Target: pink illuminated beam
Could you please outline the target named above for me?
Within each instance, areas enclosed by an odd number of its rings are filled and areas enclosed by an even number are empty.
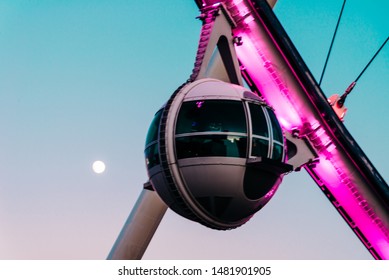
[[[264,0],[226,0],[221,1],[227,8],[237,25],[234,31],[234,36],[241,37],[242,44],[236,47],[237,55],[242,65],[242,72],[251,88],[259,93],[273,108],[284,130],[301,139],[305,139],[308,145],[318,154],[315,165],[305,164],[305,168],[328,198],[373,256],[377,259],[389,259],[389,187],[378,173],[332,109],[323,93],[275,16],[270,7]],[[202,5],[212,4],[216,1],[201,0]]]

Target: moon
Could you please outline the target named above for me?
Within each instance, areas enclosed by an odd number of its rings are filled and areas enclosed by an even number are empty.
[[[104,162],[99,160],[93,162],[92,168],[95,173],[99,174],[104,172],[106,167]]]

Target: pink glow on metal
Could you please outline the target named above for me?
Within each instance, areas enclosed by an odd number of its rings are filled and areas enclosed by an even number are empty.
[[[248,16],[244,19],[244,23],[247,24],[248,24],[253,21],[256,20],[250,15]]]
[[[252,56],[253,53],[257,52],[255,48],[249,40],[247,34],[240,33],[239,36],[241,36],[244,44],[236,49],[238,57],[257,86],[261,93],[266,92],[283,92],[284,94],[288,94],[288,89],[284,84],[280,75],[276,71],[269,61],[263,56]],[[299,113],[293,108],[295,108],[289,99],[279,98],[273,102],[269,101],[266,95],[264,95],[265,99],[270,105],[277,104],[277,106],[274,106],[277,117],[283,119],[285,124],[289,123],[288,129],[292,129],[294,127],[302,125]]]
[[[312,127],[312,131],[308,136],[315,149],[320,155],[320,163],[310,171],[315,173],[318,178],[317,182],[320,187],[324,187],[329,190],[335,199],[333,203],[336,208],[342,207],[351,219],[347,219],[351,228],[360,230],[364,234],[360,238],[367,248],[374,248],[380,257],[385,259],[389,259],[389,231],[375,212],[373,208],[367,201],[358,189],[358,178],[348,175],[358,171],[345,164],[340,153],[332,142],[331,137],[326,133],[325,129],[316,124]]]
[[[286,130],[291,131],[293,130],[293,127],[289,121],[281,117],[278,117],[278,120],[283,128],[289,128]]]
[[[326,157],[320,156],[320,163],[314,169],[315,174],[321,179],[317,182],[319,186],[327,188],[335,198],[334,205],[337,208],[342,207],[351,219],[349,222],[350,227],[354,229],[357,228],[363,233],[364,237],[360,236],[361,240],[365,245],[369,249],[373,247],[381,258],[385,259],[389,259],[389,250],[388,233],[382,222],[377,216],[362,195],[358,190],[353,182],[349,179],[347,175],[341,173],[342,168],[340,163],[331,158],[327,159]],[[343,174],[343,178],[341,181],[340,178]]]
[[[305,134],[319,155],[319,165],[307,169],[320,187],[330,192],[331,199],[334,205],[360,237],[368,249],[374,249],[379,256],[384,259],[389,259],[389,231],[360,190],[359,185],[365,184],[357,170],[332,140],[332,134],[320,124],[321,117],[317,115],[313,104],[309,99],[303,84],[273,38],[271,34],[263,23],[256,21],[245,1],[239,0],[223,1],[229,9],[233,10],[233,16],[239,27],[234,31],[234,35],[241,36],[243,44],[236,48],[237,55],[249,75],[267,102],[275,108],[275,112],[283,128],[288,131],[297,128]]]

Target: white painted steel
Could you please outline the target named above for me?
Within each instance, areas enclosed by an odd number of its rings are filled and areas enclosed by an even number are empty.
[[[154,191],[143,189],[132,211],[124,225],[121,232],[118,237],[107,258],[110,260],[132,260],[141,259],[161,221],[167,209],[166,205]]]

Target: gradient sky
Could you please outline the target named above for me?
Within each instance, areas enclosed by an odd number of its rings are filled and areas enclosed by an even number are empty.
[[[190,76],[194,60],[200,28],[197,6],[191,1],[174,0],[118,1],[64,1],[35,1],[1,0],[0,5],[0,259],[105,259],[147,179],[143,155],[145,136],[153,115],[176,88]],[[308,175],[303,171],[286,176],[274,198],[245,225],[235,230],[224,232],[215,231],[186,220],[169,210],[144,256],[148,259],[371,259],[370,255]],[[348,0],[322,87],[327,96],[343,92],[356,77],[389,34],[388,1],[380,0],[375,2]],[[389,46],[386,46],[359,81],[346,103],[349,110],[345,118],[345,125],[388,183],[389,171],[387,162],[389,137],[387,121],[389,117]],[[275,12],[318,81],[341,6],[342,0],[316,1],[296,0],[278,0]],[[93,160],[104,160],[107,166],[105,174],[94,174],[91,168]]]

